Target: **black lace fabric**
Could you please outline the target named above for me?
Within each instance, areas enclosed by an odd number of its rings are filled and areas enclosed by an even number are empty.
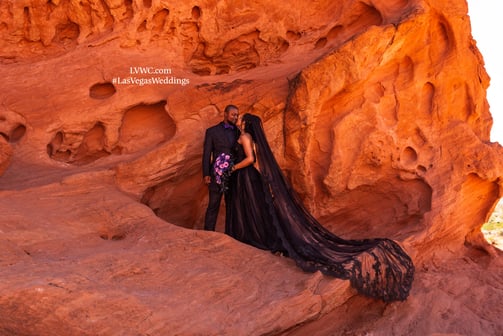
[[[256,152],[260,166],[260,173],[253,165],[239,170],[233,174],[229,194],[230,202],[227,206],[226,233],[243,242],[259,248],[283,253],[294,260],[299,267],[308,272],[320,271],[324,274],[347,280],[362,294],[387,301],[405,300],[409,295],[414,275],[414,266],[411,259],[399,245],[392,240],[383,238],[358,240],[345,240],[326,229],[308,212],[285,178],[267,142],[260,118],[247,113],[243,118],[246,124],[246,132],[250,133],[255,143]],[[235,163],[242,159],[244,154],[238,144]]]

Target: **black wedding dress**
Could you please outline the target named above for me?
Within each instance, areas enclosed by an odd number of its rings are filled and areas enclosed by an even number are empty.
[[[260,165],[260,172],[252,165],[235,171],[231,177],[227,198],[230,202],[226,205],[226,233],[240,241],[262,249],[283,253],[294,260],[299,267],[308,272],[320,271],[327,275],[349,280],[360,293],[387,301],[404,300],[408,297],[414,275],[414,266],[410,258],[396,242],[386,238],[355,240],[346,240],[338,237],[323,227],[307,210],[291,188],[278,165],[267,142],[260,119],[253,115],[247,114],[243,117],[246,132],[250,133],[255,143]],[[237,143],[234,158],[236,163],[242,160],[245,156],[242,146]]]
[[[242,242],[256,247],[261,249],[284,253],[288,252],[283,247],[276,225],[271,224],[277,222],[274,210],[272,196],[264,183],[260,172],[252,165],[251,165],[234,172],[231,176],[229,186],[228,195],[226,206],[226,218],[225,233]],[[242,145],[236,144],[233,157],[236,163],[240,162],[246,157]]]

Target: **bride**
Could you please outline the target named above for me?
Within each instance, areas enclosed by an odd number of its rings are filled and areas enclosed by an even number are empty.
[[[281,253],[295,260],[296,264],[305,271],[314,272],[318,270],[327,275],[348,280],[360,293],[387,301],[404,300],[408,297],[414,275],[414,267],[410,258],[396,242],[385,238],[357,240],[347,240],[340,238],[323,227],[306,209],[287,181],[279,167],[269,146],[259,117],[248,113],[238,119],[237,126],[242,132],[235,147],[234,162],[228,193],[229,204],[227,204],[225,232],[239,241],[263,249]]]

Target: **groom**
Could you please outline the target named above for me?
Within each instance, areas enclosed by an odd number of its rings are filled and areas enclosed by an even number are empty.
[[[204,142],[202,163],[203,171],[203,179],[209,190],[209,197],[208,206],[206,211],[204,229],[210,231],[215,231],[216,222],[222,198],[222,194],[215,180],[213,169],[213,164],[217,156],[222,153],[230,154],[239,136],[239,132],[235,124],[238,118],[239,112],[238,108],[233,105],[227,105],[224,111],[224,120],[218,124],[207,129],[206,132]],[[228,204],[227,199],[225,204]]]

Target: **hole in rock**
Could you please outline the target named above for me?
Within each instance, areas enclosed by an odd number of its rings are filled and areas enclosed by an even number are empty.
[[[230,71],[231,70],[229,65],[223,65],[221,66],[216,68],[215,74],[218,75],[224,74],[228,74]]]
[[[110,155],[110,152],[105,149],[107,140],[105,126],[98,121],[91,129],[84,133],[78,132],[73,133],[60,131],[56,134],[47,146],[47,152],[50,158],[59,161],[81,165],[87,164],[96,160],[102,157]]]
[[[116,89],[112,83],[107,82],[105,83],[99,83],[95,84],[90,88],[89,93],[90,97],[96,99],[105,99],[110,97],[116,93]]]
[[[190,228],[202,228],[206,208],[200,205],[207,196],[208,191],[207,187],[201,184],[201,177],[197,174],[187,175],[178,181],[169,181],[158,184],[147,189],[142,197],[141,202],[151,208],[157,216],[168,222],[181,227]],[[224,226],[223,219],[224,221],[225,208],[221,208],[219,212],[218,225],[219,229]],[[187,163],[187,166],[197,165],[197,161]],[[222,207],[225,202],[222,201]]]
[[[76,151],[74,156],[73,163],[80,165],[87,164],[96,160],[102,157],[110,155],[110,153],[104,149],[106,145],[106,131],[104,125],[98,122],[85,134],[83,139],[80,145]]]
[[[320,38],[315,44],[315,49],[319,49],[324,47],[327,43],[327,39],[324,37],[322,38]]]
[[[435,98],[434,100],[435,92],[435,87],[432,83],[428,82],[424,84],[422,89],[420,98],[421,98],[419,111],[425,111],[430,115],[432,115],[434,110]]]
[[[481,246],[488,242],[496,246],[496,242],[489,241],[488,237],[495,238],[502,238],[500,237],[502,203],[500,197],[500,187],[497,181],[492,181],[480,176],[475,173],[471,173],[466,176],[459,190],[456,191],[456,207],[461,211],[453,213],[452,218],[453,221],[470,225],[474,223],[480,223],[480,232],[471,231],[466,233],[465,240],[468,243],[483,250],[485,246]],[[485,237],[485,242],[480,241],[480,236]],[[482,225],[485,221],[486,224]]]
[[[17,142],[22,139],[26,132],[26,127],[23,125],[18,125],[17,127],[13,129],[10,135],[10,142]]]
[[[259,32],[257,31],[248,34],[244,34],[237,38],[226,43],[223,49],[222,60],[234,70],[239,71],[247,70],[256,67],[260,62],[260,58],[256,49],[257,41],[259,38]]]
[[[147,21],[145,20],[138,26],[137,31],[138,32],[143,32],[147,30]]]
[[[116,241],[123,240],[126,238],[126,234],[124,233],[113,234],[107,233],[102,233],[101,235],[100,233],[100,238],[104,240],[109,240]]]
[[[166,101],[162,101],[154,104],[141,104],[131,108],[124,113],[122,123],[120,130],[118,147],[121,153],[132,153],[141,150],[153,147],[173,137],[176,131],[176,125],[173,119],[167,113],[165,109]]]
[[[56,25],[56,29],[55,34],[53,38],[53,42],[59,43],[72,42],[76,42],[80,34],[80,26],[73,22],[69,22],[65,24],[60,24]]]
[[[211,68],[207,67],[203,67],[201,68],[193,68],[192,71],[195,74],[201,76],[207,76],[211,75]],[[225,69],[231,69],[228,67],[222,69],[224,69],[223,71],[218,74],[224,74],[229,72],[224,72]]]
[[[279,39],[279,40],[276,47],[280,55],[284,53],[289,49],[290,45],[287,41],[283,39]]]
[[[198,6],[194,6],[191,13],[192,17],[194,20],[198,20],[199,19],[201,15],[201,11],[199,7]]]
[[[362,185],[350,191],[343,192],[336,196],[333,207],[327,217],[321,217],[320,221],[330,229],[343,237],[351,237],[356,239],[365,238],[370,236],[405,237],[415,230],[432,207],[432,188],[424,181],[419,179],[406,181],[395,178],[376,181],[372,186],[368,185]]]
[[[330,30],[327,35],[327,39],[331,40],[335,40],[339,37],[343,30],[343,28],[341,25],[337,25],[330,29]]]
[[[401,157],[401,162],[405,165],[407,165],[412,164],[416,162],[418,157],[417,154],[417,152],[411,147],[406,147],[403,151]]]
[[[152,21],[153,25],[152,30],[153,32],[160,33],[163,31],[166,24],[167,19],[169,15],[169,10],[167,9],[162,9],[153,16]]]
[[[382,25],[383,19],[380,12],[374,7],[361,2],[356,2],[349,12],[345,20],[343,32],[345,37],[350,37],[360,33],[367,29],[368,27]]]
[[[27,20],[29,20],[30,15],[30,11],[29,7],[26,7],[26,5],[23,9],[24,18]]]
[[[286,35],[288,40],[295,41],[301,38],[301,33],[293,31],[287,31]]]
[[[489,219],[482,227],[481,230],[484,236],[488,243],[501,250],[503,250],[503,199],[500,199]]]
[[[53,159],[60,161],[66,161],[69,157],[70,152],[68,151],[65,152],[64,150],[60,151],[62,144],[63,144],[64,136],[63,132],[59,131],[61,132],[57,132],[51,141],[47,146],[47,154]]]

